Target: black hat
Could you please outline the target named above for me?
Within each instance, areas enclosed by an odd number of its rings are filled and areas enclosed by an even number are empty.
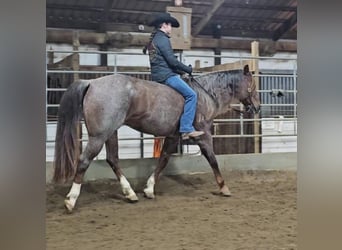
[[[176,28],[180,26],[178,21],[168,13],[159,13],[155,15],[153,20],[149,23],[149,26],[151,26],[157,27],[161,24],[165,22],[166,23],[171,23],[171,26]]]

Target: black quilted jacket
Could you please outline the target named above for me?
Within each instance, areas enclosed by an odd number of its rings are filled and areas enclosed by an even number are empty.
[[[162,31],[158,30],[155,34],[151,42],[148,47],[151,71],[152,80],[162,83],[166,81],[169,77],[174,76],[182,72],[185,72],[191,74],[192,70],[192,67],[184,65],[184,64],[177,60],[173,52],[170,41],[170,37]]]

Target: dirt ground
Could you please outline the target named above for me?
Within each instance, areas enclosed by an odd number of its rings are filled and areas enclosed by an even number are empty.
[[[64,197],[68,193],[70,186],[66,185],[61,186],[47,185],[46,216],[46,239],[47,249],[70,249],[74,250],[81,249],[158,250],[239,250],[257,249],[266,250],[297,249],[296,240],[297,236],[296,183],[296,171],[223,171],[223,175],[232,193],[233,197],[223,197],[216,194],[218,189],[214,180],[213,174],[203,173],[175,176],[163,176],[156,187],[156,199],[152,200],[144,198],[142,192],[146,179],[130,179],[131,185],[139,195],[139,202],[132,204],[124,201],[118,181],[111,179],[87,182],[83,186],[73,214],[66,213],[63,206]]]

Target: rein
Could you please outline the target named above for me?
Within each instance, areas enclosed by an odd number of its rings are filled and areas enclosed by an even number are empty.
[[[233,107],[231,107],[231,111],[232,110],[240,114],[241,115],[246,114],[244,113],[249,113],[247,111],[243,111],[236,109]]]
[[[219,104],[216,98],[204,88],[203,87],[194,77],[190,76],[189,79],[189,83],[190,85],[191,81],[193,82],[200,88],[208,95],[209,95],[215,104],[218,109],[219,105]]]

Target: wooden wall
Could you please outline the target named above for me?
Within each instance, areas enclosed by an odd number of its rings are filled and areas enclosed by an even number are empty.
[[[255,153],[254,137],[236,137],[234,138],[213,138],[213,142],[214,150],[215,154],[219,155],[222,154],[232,154],[251,153]],[[241,127],[240,122],[228,122],[230,123],[215,124],[212,129],[213,134],[220,135],[241,135]],[[248,122],[244,121],[243,126],[243,135],[254,135],[254,122]],[[240,114],[234,111],[229,111],[226,113],[221,115],[216,119],[240,119]],[[244,114],[244,118],[249,119],[253,118],[254,114]]]

